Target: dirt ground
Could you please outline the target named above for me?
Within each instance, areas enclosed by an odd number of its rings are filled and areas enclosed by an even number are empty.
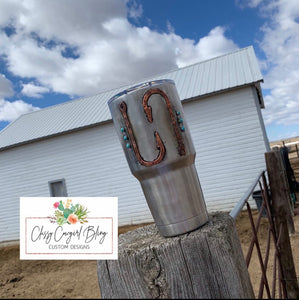
[[[100,292],[98,284],[96,261],[80,260],[35,261],[19,260],[19,247],[15,245],[0,247],[0,298],[42,298],[71,299],[82,298],[86,299],[91,298],[96,299],[100,299]],[[247,212],[242,212],[236,221],[236,226],[244,253],[249,245],[251,236],[250,229],[250,224],[247,216]],[[295,230],[295,234],[290,236],[297,275],[299,274],[299,215],[294,216]],[[258,258],[255,252],[252,258],[249,269],[254,289],[257,292],[260,279]],[[262,229],[259,238],[264,248],[266,232],[266,227],[264,218],[262,218]],[[130,226],[132,227],[119,228],[119,234],[134,229],[139,226]]]

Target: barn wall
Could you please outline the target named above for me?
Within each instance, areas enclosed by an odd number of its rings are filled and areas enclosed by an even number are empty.
[[[0,218],[0,241],[19,239],[19,197],[29,196],[34,197],[50,196],[48,181],[65,178],[67,190],[69,197],[88,196],[114,196],[119,197],[119,225],[153,221],[138,181],[131,174],[129,169],[113,126],[112,122],[95,127],[6,150],[0,153],[0,199],[1,203]],[[196,165],[207,205],[209,211],[223,210],[227,211],[231,210],[255,178],[260,169],[265,168],[264,154],[267,150],[267,142],[263,133],[256,93],[254,88],[249,87],[190,102],[184,103],[184,111],[197,152]]]
[[[188,103],[184,104],[184,111],[188,118],[188,122],[197,153],[196,160],[196,165],[207,205],[209,211],[215,211],[219,210],[230,211],[246,191],[261,170],[266,168],[264,153],[268,151],[269,145],[265,132],[263,121],[260,117],[260,109],[258,104],[258,100],[255,88],[248,87],[225,93]]]

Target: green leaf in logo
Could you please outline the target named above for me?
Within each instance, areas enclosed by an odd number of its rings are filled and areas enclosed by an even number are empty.
[[[58,208],[60,211],[64,211],[64,207],[62,203],[62,201],[60,201],[60,203],[58,207]]]
[[[73,213],[71,209],[66,208],[63,213],[64,218],[67,219],[69,215]]]
[[[73,214],[75,212],[76,208],[73,204],[71,204],[71,208],[70,209],[72,212]]]
[[[67,222],[65,218],[63,217],[58,217],[57,220],[57,224],[61,226],[65,223]]]

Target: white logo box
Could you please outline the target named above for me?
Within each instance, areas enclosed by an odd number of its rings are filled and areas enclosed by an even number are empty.
[[[109,260],[118,259],[118,197],[20,197],[20,259],[25,260]]]

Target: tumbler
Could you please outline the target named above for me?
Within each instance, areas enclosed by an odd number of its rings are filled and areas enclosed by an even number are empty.
[[[162,236],[166,237],[179,235],[196,229],[208,222],[208,214],[196,168],[194,163],[196,153],[185,117],[180,99],[174,81],[166,79],[144,83],[125,90],[111,98],[108,103],[114,125],[131,171],[140,183],[149,208],[159,231]]]

